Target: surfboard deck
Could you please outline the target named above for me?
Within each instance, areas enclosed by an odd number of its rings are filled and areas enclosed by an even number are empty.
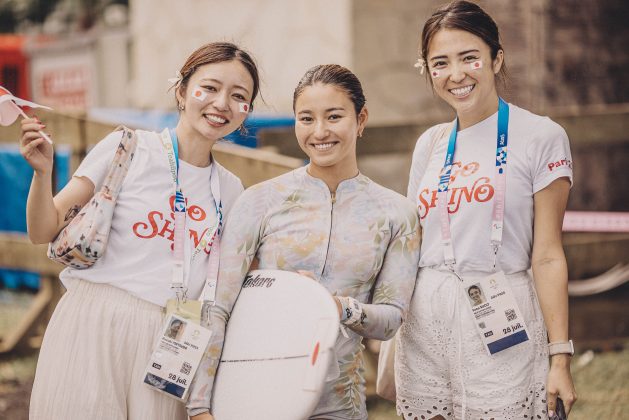
[[[216,420],[296,420],[308,418],[319,400],[332,354],[331,350],[335,343],[339,329],[339,319],[336,306],[329,292],[316,281],[296,273],[277,270],[254,270],[247,275],[227,326],[223,351],[215,382],[212,403],[212,412]]]

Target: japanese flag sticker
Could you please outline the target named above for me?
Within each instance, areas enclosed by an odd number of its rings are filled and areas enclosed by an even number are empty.
[[[470,65],[472,70],[481,69],[483,66],[482,61],[480,60],[473,62]]]
[[[199,101],[203,101],[207,98],[208,94],[207,92],[200,87],[199,86],[195,86],[192,92],[192,97],[198,100]]]
[[[431,70],[431,76],[434,78],[440,77],[440,71],[436,69],[432,69],[434,70]]]
[[[247,103],[239,103],[239,111],[242,113],[248,113],[250,110],[250,105]]]

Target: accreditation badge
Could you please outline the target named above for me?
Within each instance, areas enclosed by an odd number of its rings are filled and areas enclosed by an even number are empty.
[[[198,322],[182,316],[176,311],[165,316],[165,323],[155,349],[151,357],[144,376],[144,383],[156,390],[182,401],[187,401],[189,388],[208,344],[212,333],[209,329],[202,327]]]
[[[504,273],[500,271],[483,278],[469,278],[463,279],[462,286],[474,318],[477,330],[489,354],[491,355],[526,341],[529,339],[526,325]]]

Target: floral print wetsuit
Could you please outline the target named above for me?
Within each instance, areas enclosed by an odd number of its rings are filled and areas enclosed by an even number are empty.
[[[335,348],[340,375],[326,382],[322,396],[312,416],[319,419],[366,419],[362,350],[362,337],[384,340],[391,339],[402,322],[413,291],[419,256],[420,231],[417,214],[412,203],[402,196],[375,183],[362,174],[340,183],[334,195],[323,181],[308,174],[306,166],[250,188],[241,195],[231,211],[221,243],[220,273],[218,282],[217,303],[212,309],[210,321],[213,333],[209,349],[210,357],[202,368],[210,377],[214,375],[222,349],[225,325],[253,259],[259,259],[259,269],[304,270],[312,272],[320,283],[336,296],[354,298],[361,304],[363,313],[362,322],[347,328],[348,338],[340,333]],[[193,394],[191,398],[204,398],[211,393],[205,386],[202,395]]]

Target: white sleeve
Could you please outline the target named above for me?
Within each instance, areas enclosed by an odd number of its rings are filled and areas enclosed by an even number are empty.
[[[122,131],[114,131],[97,143],[90,151],[81,163],[73,175],[75,177],[86,177],[94,183],[95,187],[95,191],[98,191],[107,173],[122,138]]]
[[[528,153],[533,182],[533,194],[546,187],[555,180],[562,177],[567,177],[572,185],[573,174],[572,165],[572,159],[568,137],[564,129],[559,125],[548,118],[529,145]]]
[[[429,154],[433,148],[433,138],[440,125],[436,125],[425,131],[418,139],[413,153],[412,162],[409,176],[409,180],[407,192],[407,198],[411,200],[413,203],[417,203],[417,191],[428,165],[429,159],[428,153]]]

